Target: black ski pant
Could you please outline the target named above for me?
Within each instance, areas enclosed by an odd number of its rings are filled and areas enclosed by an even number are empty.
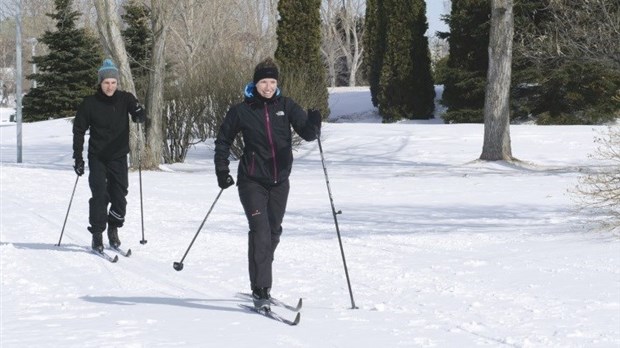
[[[289,190],[289,180],[284,181],[275,186],[267,186],[245,179],[240,179],[238,184],[239,197],[249,223],[248,246],[249,275],[252,288],[272,288],[272,265],[275,251],[279,243],[282,232],[282,221],[285,213]]]
[[[122,227],[126,211],[128,187],[128,167],[126,155],[112,160],[103,160],[92,155],[89,155],[89,184],[92,196],[89,201],[89,222],[91,226],[89,230],[93,233],[103,232],[106,228],[106,223],[111,227]]]

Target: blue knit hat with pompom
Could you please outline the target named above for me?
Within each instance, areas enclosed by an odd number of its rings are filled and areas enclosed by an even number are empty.
[[[102,84],[100,83],[105,79],[109,78],[113,78],[117,80],[118,82],[119,78],[119,71],[111,59],[105,59],[103,62],[102,66],[99,68],[98,73],[98,84]]]

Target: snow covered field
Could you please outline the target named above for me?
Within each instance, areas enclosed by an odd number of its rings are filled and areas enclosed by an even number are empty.
[[[130,172],[127,222],[119,234],[124,246],[135,253],[113,265],[89,252],[90,234],[86,231],[89,191],[86,176],[79,179],[61,245],[56,247],[76,178],[72,168],[71,125],[66,119],[23,124],[23,164],[16,164],[15,124],[5,121],[14,110],[0,109],[1,183],[1,319],[0,346],[8,347],[620,347],[620,242],[617,236],[596,230],[575,208],[570,193],[582,169],[600,165],[587,156],[594,151],[595,126],[511,126],[513,155],[526,162],[523,166],[475,161],[482,151],[483,125],[446,125],[436,120],[382,125],[370,103],[367,88],[331,89],[332,122],[324,124],[322,143],[336,208],[351,280],[356,309],[351,306],[317,143],[305,143],[295,154],[288,211],[284,221],[284,236],[275,256],[273,295],[290,303],[305,299],[300,326],[290,327],[243,310],[237,292],[248,292],[246,254],[247,228],[235,188],[224,191],[185,260],[183,272],[176,272],[171,265],[182,257],[219,190],[212,165],[212,141],[193,148],[186,163],[162,166],[163,171],[142,171],[145,235],[149,243],[142,245],[138,172]],[[292,318],[294,313],[274,307],[280,314]]]

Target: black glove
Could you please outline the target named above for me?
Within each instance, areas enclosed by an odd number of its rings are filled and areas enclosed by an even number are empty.
[[[307,113],[308,115],[308,119],[311,125],[313,125],[315,128],[316,133],[318,134],[320,133],[322,118],[320,111],[316,109],[308,109]]]
[[[140,103],[136,104],[136,107],[132,114],[133,118],[134,123],[145,123],[146,119],[146,114],[144,108]]]
[[[229,175],[229,171],[219,171],[217,172],[216,173],[218,182],[218,186],[222,189],[226,189],[234,184],[234,181],[231,175]]]
[[[76,158],[75,160],[74,169],[75,173],[79,176],[82,176],[84,173],[84,166],[85,164],[82,158]]]

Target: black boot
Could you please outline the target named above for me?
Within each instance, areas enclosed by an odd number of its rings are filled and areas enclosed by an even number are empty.
[[[118,236],[118,228],[116,227],[109,226],[108,229],[108,234],[109,242],[110,246],[114,248],[118,248],[121,244],[120,240]]]
[[[92,232],[92,242],[91,246],[93,250],[102,253],[104,250],[103,242],[102,237],[102,232]]]
[[[257,292],[261,289],[255,286],[256,285],[251,284],[251,289],[252,295],[255,292]],[[265,288],[267,293],[267,298],[270,299],[271,299],[270,292],[271,288],[270,287],[266,287],[268,288]]]
[[[270,310],[270,288],[254,288],[252,295],[253,301],[255,308],[263,310]]]

